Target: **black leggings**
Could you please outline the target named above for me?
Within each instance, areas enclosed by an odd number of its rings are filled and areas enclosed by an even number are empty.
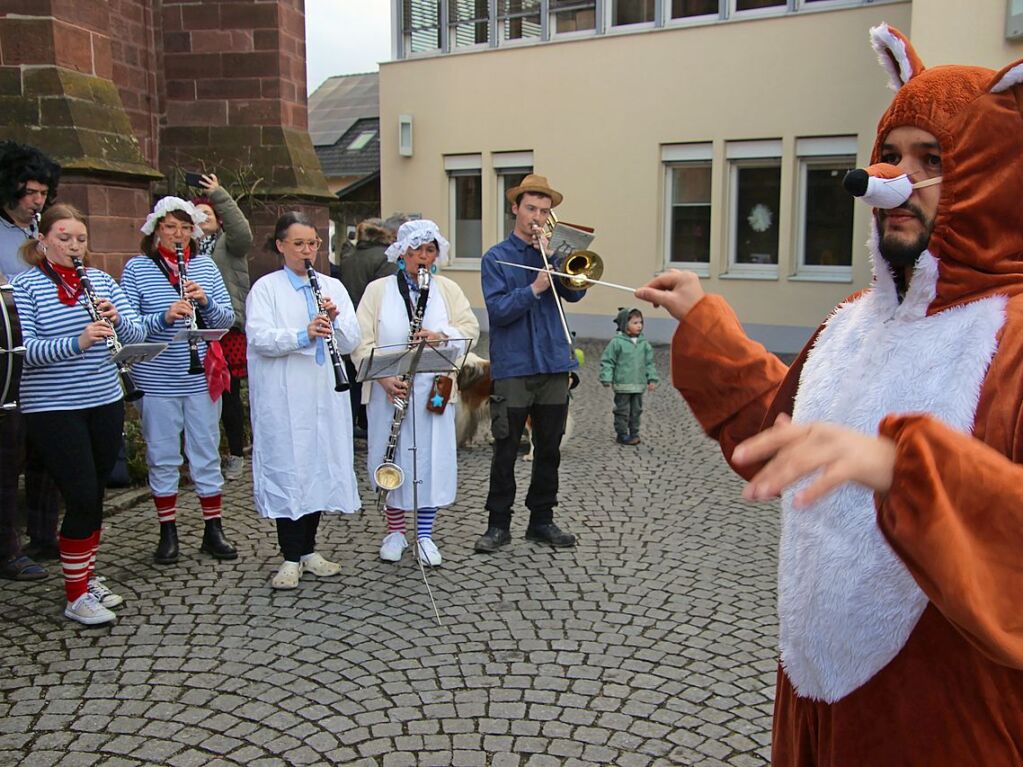
[[[276,518],[276,523],[279,545],[283,556],[286,561],[298,563],[301,556],[314,553],[315,549],[316,535],[320,518],[322,512],[317,511],[303,516],[297,520],[293,520],[286,518]]]
[[[105,486],[119,454],[124,415],[123,400],[87,409],[24,413],[29,441],[42,458],[47,471],[54,479],[64,499],[65,512],[60,535],[71,539],[85,539],[101,529]]]
[[[224,391],[222,395],[222,409],[221,420],[228,442],[230,455],[242,457],[245,443],[245,414],[241,396],[241,379],[231,376],[231,387],[229,391]]]

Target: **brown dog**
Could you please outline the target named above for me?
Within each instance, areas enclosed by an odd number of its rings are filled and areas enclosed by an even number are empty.
[[[489,361],[471,352],[457,377],[459,393],[458,409],[456,411],[456,427],[457,443],[459,447],[472,447],[481,423],[489,426],[490,416],[490,394],[491,382]],[[527,418],[524,437],[528,445],[528,452],[523,457],[523,461],[533,461],[533,448],[531,436],[531,421]],[[567,416],[565,433],[561,442],[563,448],[570,437],[574,427],[572,416],[570,411]],[[493,440],[488,434],[488,442]]]
[[[489,361],[470,352],[457,377],[457,384],[459,392],[458,406],[456,412],[456,431],[458,447],[471,447],[475,441],[480,422],[489,425],[490,417],[490,394],[491,382]]]

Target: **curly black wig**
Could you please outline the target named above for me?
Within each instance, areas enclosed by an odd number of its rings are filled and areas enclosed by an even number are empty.
[[[46,206],[51,205],[56,197],[62,167],[38,149],[29,145],[19,144],[13,141],[2,141],[0,145],[0,208],[16,208],[27,181],[35,181],[48,187]]]

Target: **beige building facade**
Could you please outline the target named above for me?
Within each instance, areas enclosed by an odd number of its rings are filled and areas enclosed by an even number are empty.
[[[832,0],[596,0],[568,3],[551,0],[396,1],[393,13],[395,60],[380,66],[382,210],[414,211],[437,222],[452,241],[455,256],[445,273],[460,283],[486,325],[479,275],[480,255],[511,231],[503,192],[530,170],[545,175],[566,198],[556,211],[560,219],[596,229],[591,249],[603,256],[607,281],[638,287],[665,267],[690,268],[702,276],[706,290],[726,296],[751,335],[779,353],[797,351],[835,304],[871,281],[865,245],[870,229],[870,211],[840,190],[845,170],[868,164],[877,121],[890,99],[886,78],[869,46],[868,29],[884,20],[910,34],[926,64],[970,62],[997,68],[1023,56],[1023,43],[1006,37],[1006,0],[883,2]],[[634,302],[628,293],[595,286],[581,302],[566,306],[571,327],[581,337],[610,338],[617,307]],[[647,337],[666,342],[676,325],[662,310],[647,311]]]

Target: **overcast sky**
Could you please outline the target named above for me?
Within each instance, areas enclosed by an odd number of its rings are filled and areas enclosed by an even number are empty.
[[[378,62],[390,59],[390,0],[305,0],[307,43],[307,82],[309,94],[327,78],[336,75],[378,71]]]

